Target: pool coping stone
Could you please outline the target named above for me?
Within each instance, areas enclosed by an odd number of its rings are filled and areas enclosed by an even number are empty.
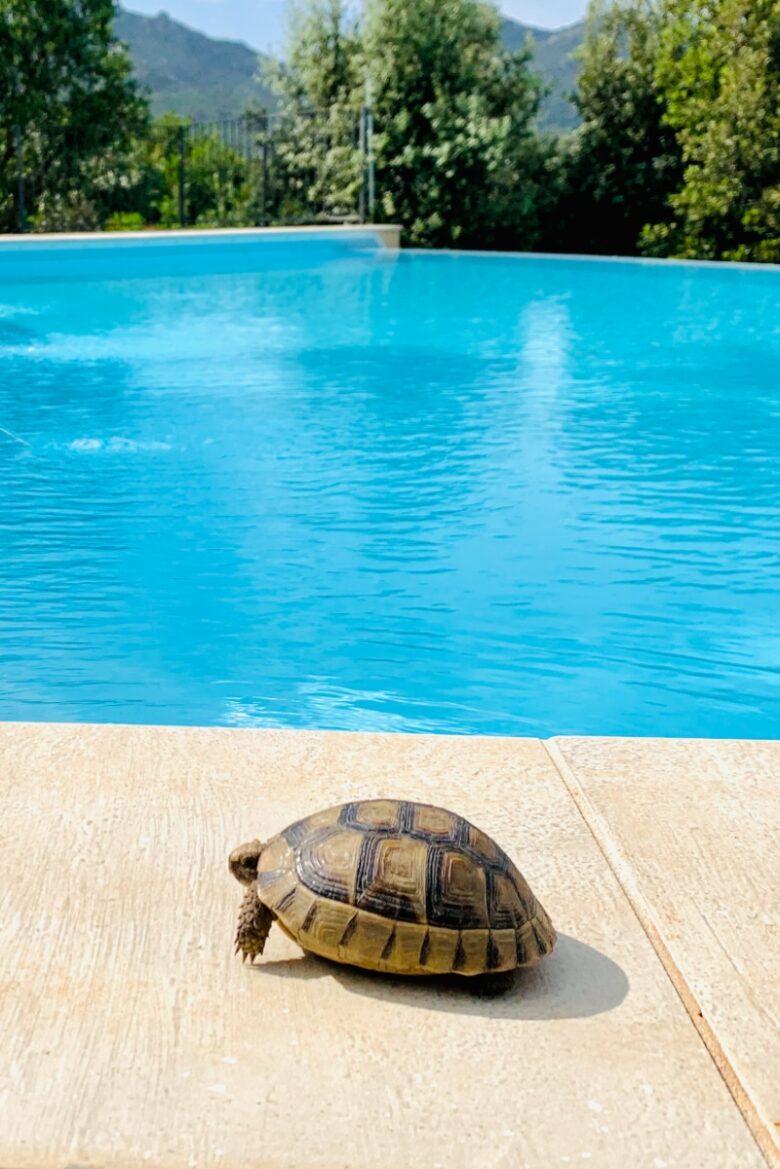
[[[373,234],[386,249],[397,250],[400,246],[402,227],[392,224],[349,224],[345,225],[311,225],[288,227],[283,226],[238,228],[195,228],[112,232],[8,233],[0,237],[0,251],[5,243],[37,245],[60,242],[95,243],[115,243],[132,240],[159,241],[170,239],[187,239],[191,241],[200,239],[243,238],[251,239],[286,235],[305,238],[309,236],[344,237]]]
[[[550,740],[547,745],[574,799],[633,906],[678,993],[771,1164],[780,1165],[780,831],[780,743],[772,741],[684,740],[570,737]]]

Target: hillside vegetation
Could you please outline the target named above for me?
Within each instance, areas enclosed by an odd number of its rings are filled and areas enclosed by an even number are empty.
[[[153,116],[169,112],[199,120],[212,120],[240,116],[250,104],[271,105],[276,101],[269,87],[259,82],[265,59],[243,43],[213,39],[182,24],[163,13],[149,17],[120,9],[115,21],[116,36],[128,45],[136,76],[148,93]]]
[[[234,113],[272,98],[249,47],[210,40],[165,18],[116,18],[115,0],[0,0],[0,229],[45,231],[108,228],[354,222],[366,216],[402,225],[405,243],[422,247],[528,250],[780,262],[780,0],[592,0],[574,100],[581,122],[574,133],[555,135],[539,132],[555,115],[535,67],[544,60],[567,61],[580,35],[575,29],[529,36],[478,0],[365,0],[356,16],[353,0],[302,0],[283,68],[266,58],[258,65],[274,83],[275,116],[214,127],[171,113],[152,119],[153,112],[172,105],[201,119]],[[374,124],[369,162],[364,101],[370,81]],[[135,43],[136,61],[116,37],[117,29]]]
[[[585,39],[587,22],[582,21],[555,31],[537,29],[506,18],[502,23],[502,42],[509,51],[521,50],[529,36],[532,44],[531,67],[538,73],[549,92],[542,98],[538,119],[539,128],[554,131],[567,131],[576,127],[581,119],[571,97],[576,89],[579,64],[573,54],[580,49]]]

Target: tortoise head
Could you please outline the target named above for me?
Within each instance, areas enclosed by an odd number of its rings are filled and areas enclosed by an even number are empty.
[[[229,868],[234,877],[241,883],[248,886],[252,884],[257,878],[257,867],[259,858],[264,846],[258,839],[240,846],[232,851],[229,858]]]

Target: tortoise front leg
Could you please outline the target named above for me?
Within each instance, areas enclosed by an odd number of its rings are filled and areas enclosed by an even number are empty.
[[[274,914],[258,900],[256,883],[252,883],[247,889],[240,908],[235,944],[235,954],[241,952],[243,963],[248,957],[252,964],[256,956],[262,954],[269,931],[274,920]]]

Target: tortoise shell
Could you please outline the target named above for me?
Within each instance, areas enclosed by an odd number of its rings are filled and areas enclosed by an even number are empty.
[[[443,974],[482,975],[532,965],[551,951],[557,938],[549,918],[515,865],[491,838],[457,814],[429,805],[388,799],[354,802],[330,808],[293,823],[263,847],[257,862],[256,894],[262,904],[301,947],[326,958],[366,968],[398,974]]]

